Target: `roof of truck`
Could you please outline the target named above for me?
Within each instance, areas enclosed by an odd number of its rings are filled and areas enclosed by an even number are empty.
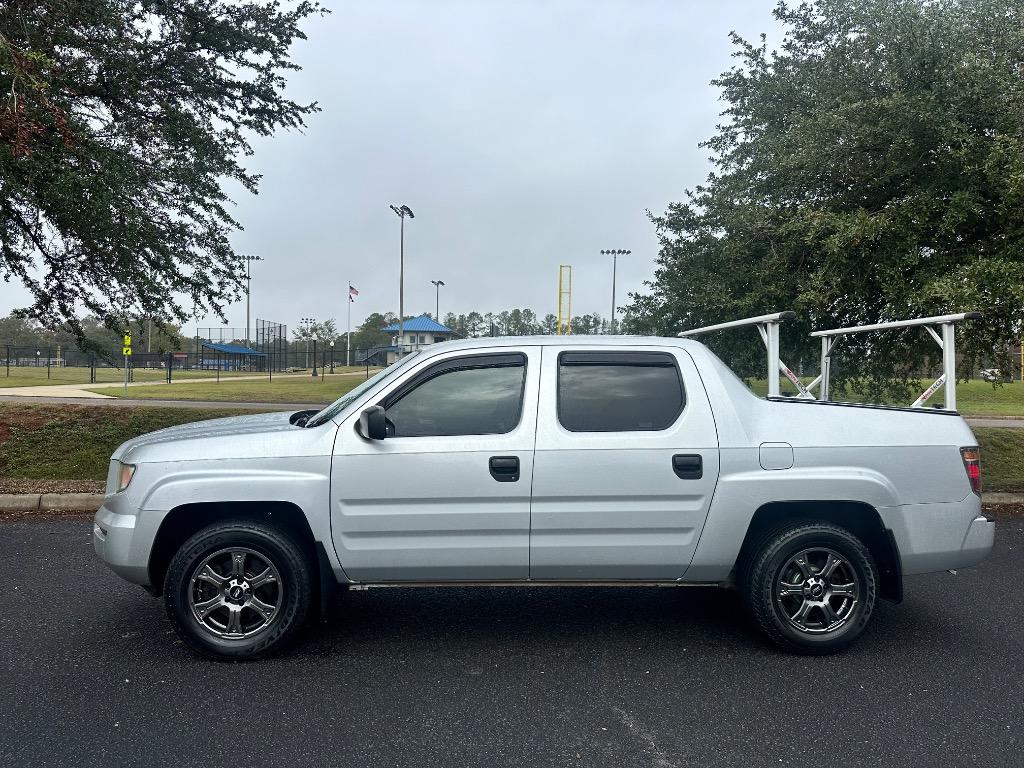
[[[622,347],[641,346],[668,346],[688,348],[703,347],[701,343],[691,339],[670,337],[615,335],[539,335],[537,336],[516,336],[484,337],[440,342],[421,348],[425,350],[435,349],[442,351],[509,346],[610,346]]]

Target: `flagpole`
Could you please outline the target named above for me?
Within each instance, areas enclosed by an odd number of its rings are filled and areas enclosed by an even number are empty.
[[[346,338],[346,366],[350,367],[352,363],[350,351],[351,325],[351,304],[354,302],[351,294],[352,283],[348,282],[347,298],[348,310],[347,335]]]

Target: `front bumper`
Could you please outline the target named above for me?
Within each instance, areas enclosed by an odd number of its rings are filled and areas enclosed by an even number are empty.
[[[143,544],[141,540],[143,536],[138,535],[140,516],[133,513],[120,513],[111,509],[105,501],[94,517],[93,539],[96,553],[114,572],[128,581],[145,586],[149,586],[148,562],[149,558],[149,542]]]

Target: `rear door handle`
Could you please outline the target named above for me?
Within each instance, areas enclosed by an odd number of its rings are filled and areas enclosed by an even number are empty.
[[[514,482],[519,480],[520,474],[520,462],[518,456],[494,456],[489,459],[489,468],[491,476],[496,480],[500,482]]]
[[[672,467],[676,475],[682,479],[701,479],[703,474],[702,469],[702,458],[700,454],[677,454],[672,457]]]

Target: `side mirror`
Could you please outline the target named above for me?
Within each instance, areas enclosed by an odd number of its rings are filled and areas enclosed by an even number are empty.
[[[370,406],[360,413],[358,425],[360,434],[365,438],[372,440],[382,440],[386,438],[386,426],[385,409],[380,406]]]

